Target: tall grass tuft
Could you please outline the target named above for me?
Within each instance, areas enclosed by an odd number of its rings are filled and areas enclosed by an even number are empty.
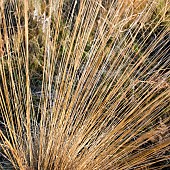
[[[134,1],[108,0],[77,0],[73,1],[65,0],[22,0],[0,0],[0,7],[0,165],[0,169],[33,170],[117,170],[168,169],[170,165],[170,26],[170,2],[166,0],[138,0]]]

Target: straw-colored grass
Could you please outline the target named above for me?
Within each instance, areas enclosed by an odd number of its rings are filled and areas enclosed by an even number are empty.
[[[83,0],[79,1],[57,0],[41,1],[1,0],[0,9],[0,118],[0,169],[39,170],[120,170],[165,169],[170,167],[170,59],[170,40],[169,15],[170,5],[168,0],[128,1]]]

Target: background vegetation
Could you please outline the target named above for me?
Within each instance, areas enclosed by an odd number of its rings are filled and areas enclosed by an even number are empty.
[[[67,0],[29,0],[0,0],[0,154],[0,169],[38,170],[100,170],[167,169],[170,165],[170,65],[170,2],[166,0],[129,0],[125,1],[117,0],[79,0],[75,1]]]

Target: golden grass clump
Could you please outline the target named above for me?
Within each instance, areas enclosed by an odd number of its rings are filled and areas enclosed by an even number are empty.
[[[75,1],[63,0],[45,0],[41,1],[27,0],[0,0],[0,7],[0,165],[0,169],[33,170],[117,170],[168,169],[170,165],[170,37],[169,17],[170,13],[170,4],[168,0],[125,1],[79,0]]]

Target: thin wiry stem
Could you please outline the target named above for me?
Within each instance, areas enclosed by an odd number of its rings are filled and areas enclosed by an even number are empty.
[[[170,139],[169,131],[170,125],[170,88],[169,29],[167,20],[169,13],[168,1],[153,0],[137,1],[125,1],[79,0],[71,2],[66,0],[51,1],[37,1],[3,0],[0,5],[0,100],[0,151],[3,158],[0,158],[11,164],[13,169],[34,170],[44,170],[75,169],[79,170],[94,169],[156,169],[167,168],[170,164],[169,159]],[[6,169],[2,162],[0,167]]]

